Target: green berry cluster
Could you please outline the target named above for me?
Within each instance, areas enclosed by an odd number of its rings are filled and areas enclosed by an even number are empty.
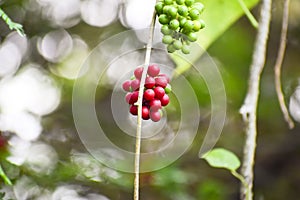
[[[189,44],[197,40],[197,32],[205,27],[204,20],[200,19],[200,15],[204,8],[203,4],[194,0],[159,0],[155,6],[156,14],[157,12],[159,22],[162,24],[161,31],[164,35],[162,41],[163,43],[167,45],[167,49],[169,53],[173,53],[177,50],[181,50],[185,54],[190,53]]]

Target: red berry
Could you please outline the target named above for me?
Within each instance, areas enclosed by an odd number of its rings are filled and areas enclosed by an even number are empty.
[[[131,105],[130,108],[130,113],[133,115],[137,115],[138,111],[138,107],[133,105]]]
[[[7,145],[7,141],[5,137],[1,135],[0,136],[0,150],[4,150]]]
[[[161,105],[164,106],[168,105],[169,101],[169,97],[166,93],[160,100],[161,101]]]
[[[149,101],[154,99],[155,93],[153,89],[146,89],[144,92],[144,96],[143,94],[144,99],[149,100]]]
[[[129,104],[131,98],[132,92],[131,94],[130,92],[126,94],[125,99],[128,104]]]
[[[141,79],[143,71],[143,67],[139,67],[134,70],[134,74],[137,79]]]
[[[126,91],[129,92],[131,89],[131,80],[127,80],[122,84],[122,88]]]
[[[161,99],[165,94],[165,92],[164,88],[163,88],[159,86],[158,86],[154,88],[155,96],[157,99]]]
[[[140,85],[140,80],[136,79],[134,80],[132,80],[131,83],[131,87],[134,92],[136,90],[139,89]]]
[[[161,111],[160,110],[156,110],[154,111],[150,110],[150,119],[155,122],[158,122],[161,118]]]
[[[148,120],[150,118],[149,114],[149,110],[148,107],[144,106],[142,106],[142,117],[144,120]]]
[[[147,78],[146,76],[145,83],[145,87],[148,89],[150,89],[154,87],[156,82],[155,83],[155,79],[152,77],[148,76]]]
[[[155,78],[155,84],[156,86],[160,86],[164,88],[166,87],[168,83],[166,78],[162,76],[158,76],[160,77]]]
[[[129,104],[135,104],[133,103],[137,102],[138,98],[138,91],[133,91],[135,92],[132,92],[129,100]]]
[[[150,106],[150,110],[156,111],[155,110],[161,109],[162,105],[160,100],[156,99],[152,99],[154,100],[150,101],[149,106]]]
[[[160,69],[157,65],[150,65],[148,68],[147,72],[149,76],[155,77],[159,75]]]
[[[159,77],[165,77],[168,83],[170,82],[170,77],[169,79],[168,75],[164,74],[159,74]]]

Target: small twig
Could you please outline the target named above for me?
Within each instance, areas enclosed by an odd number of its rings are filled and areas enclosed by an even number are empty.
[[[295,125],[292,119],[289,114],[288,110],[285,103],[284,96],[282,91],[281,82],[281,71],[286,47],[286,43],[288,27],[289,9],[290,0],[285,0],[284,3],[283,14],[282,27],[281,31],[280,44],[279,48],[275,65],[275,87],[280,107],[284,116],[285,121],[287,122],[290,129],[293,129]]]
[[[247,7],[244,1],[242,0],[238,0],[239,3],[244,12],[249,20],[253,26],[254,27],[257,29],[258,27],[258,23],[254,16],[252,14]]]
[[[7,185],[12,185],[12,183],[5,173],[4,172],[1,165],[0,166],[0,177],[2,177],[2,178]]]
[[[136,137],[135,156],[134,171],[135,175],[134,182],[134,200],[139,200],[139,180],[140,164],[140,160],[141,140],[142,118],[142,108],[143,92],[147,72],[150,61],[152,46],[153,41],[154,31],[156,17],[156,13],[154,10],[152,21],[151,21],[149,37],[146,49],[145,61],[142,74],[139,91],[138,100],[136,104],[138,106],[137,125]]]
[[[255,45],[252,61],[250,68],[250,75],[248,83],[248,89],[246,97],[242,106],[240,112],[246,125],[246,142],[244,146],[244,154],[242,171],[241,172],[247,183],[247,187],[245,187],[243,183],[241,186],[241,199],[246,200],[246,193],[249,192],[247,200],[253,200],[253,194],[252,190],[253,186],[253,169],[255,157],[256,142],[257,132],[257,108],[259,93],[260,78],[264,67],[266,55],[267,42],[269,33],[269,29],[271,18],[271,8],[272,0],[263,0],[261,9],[260,14],[260,20]]]
[[[23,31],[23,26],[21,24],[13,22],[4,11],[0,8],[0,17],[2,17],[2,18],[11,30],[15,30],[17,31],[19,35],[24,36],[25,36],[24,29]]]
[[[236,171],[235,170],[231,170],[233,171],[230,171],[233,176],[240,180],[241,183],[246,187],[247,187],[247,184],[243,176]]]

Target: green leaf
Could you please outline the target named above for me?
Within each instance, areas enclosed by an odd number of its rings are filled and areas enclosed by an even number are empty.
[[[231,171],[234,171],[239,168],[241,163],[240,162],[237,156],[232,152],[222,148],[217,148],[208,152],[201,157],[206,160],[209,164],[210,166],[218,168],[223,168],[227,169]]]
[[[204,3],[205,9],[201,16],[201,17],[205,22],[206,25],[204,29],[199,31],[198,36],[197,44],[201,46],[205,50],[219,37],[235,22],[242,16],[245,14],[238,0],[200,0],[199,2]],[[172,58],[177,65],[177,72],[180,74],[187,70],[191,65],[193,63],[201,56],[202,52],[196,52],[191,49],[191,53],[187,56],[188,62],[183,60],[179,53],[175,53],[171,54]],[[243,0],[248,9],[253,8],[260,0]]]

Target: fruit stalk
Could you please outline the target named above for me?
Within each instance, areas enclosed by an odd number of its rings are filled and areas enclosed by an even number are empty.
[[[147,44],[145,58],[144,67],[141,79],[140,84],[138,99],[137,103],[136,104],[138,107],[137,123],[136,138],[135,153],[134,174],[135,174],[134,181],[134,200],[139,200],[139,180],[140,164],[140,160],[141,140],[142,118],[142,104],[143,96],[144,90],[143,92],[146,77],[149,64],[150,64],[151,53],[153,40],[156,17],[156,13],[154,9],[152,20],[150,25],[150,29],[148,42]]]

